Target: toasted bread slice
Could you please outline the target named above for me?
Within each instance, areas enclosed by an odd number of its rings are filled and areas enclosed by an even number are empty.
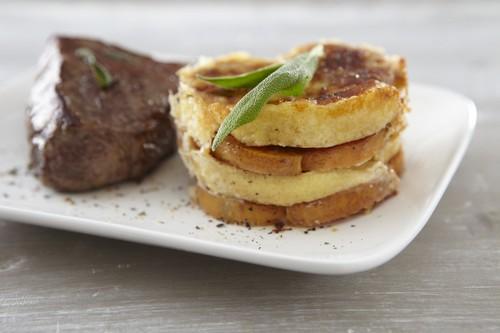
[[[240,142],[248,146],[273,146],[312,148],[325,148],[360,139],[375,134],[384,128],[399,114],[407,109],[405,97],[406,91],[406,72],[403,59],[396,57],[388,57],[378,51],[367,48],[346,46],[342,44],[329,43],[325,45],[325,55],[320,60],[318,69],[304,95],[297,97],[275,98],[265,105],[257,119],[235,130],[232,134]],[[226,57],[204,61],[192,66],[185,67],[179,71],[181,83],[178,94],[172,97],[173,113],[178,128],[185,131],[201,146],[209,146],[220,124],[237,102],[248,90],[242,89],[228,90],[215,87],[199,79],[197,75],[223,75],[240,73],[270,64],[272,60],[256,59],[244,54],[233,54]]]
[[[278,223],[283,223],[291,226],[314,227],[331,223],[335,221],[358,213],[364,210],[369,210],[376,204],[396,192],[400,180],[396,177],[383,177],[374,181],[358,185],[317,200],[305,203],[300,203],[289,206],[267,205],[259,204],[231,197],[216,195],[199,186],[194,189],[193,196],[194,201],[209,215],[229,223],[246,223],[257,226],[262,225],[270,225]],[[403,171],[403,154],[400,150],[388,163],[392,170],[400,175]]]

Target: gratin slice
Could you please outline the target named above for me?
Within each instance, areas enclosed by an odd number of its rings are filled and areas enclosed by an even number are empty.
[[[263,108],[257,119],[235,130],[232,134],[240,143],[250,146],[276,146],[310,148],[319,148],[330,147],[376,134],[407,109],[406,100],[407,79],[405,62],[402,58],[395,56],[386,56],[379,50],[367,47],[355,47],[335,42],[327,42],[324,46],[325,54],[320,60],[316,73],[304,94],[299,97],[275,97]],[[240,74],[268,65],[279,60],[255,58],[243,53],[237,53],[214,59],[205,59],[192,66],[185,67],[179,71],[180,82],[179,93],[171,98],[174,105],[173,114],[179,127],[195,140],[199,146],[209,146],[218,128],[231,109],[248,90],[244,89],[227,90],[219,88],[199,79],[198,75],[212,76]],[[310,44],[294,50],[284,58],[307,50],[315,44]]]
[[[181,133],[179,145],[179,153],[190,173],[196,177],[198,184],[215,194],[227,197],[233,197],[251,202],[270,205],[287,206],[317,200],[362,184],[367,184],[375,182],[379,179],[392,179],[391,183],[395,182],[398,178],[387,165],[387,161],[391,159],[400,149],[401,143],[398,137],[388,142],[375,158],[361,165],[349,168],[342,168],[330,170],[325,172],[319,171],[309,171],[289,176],[265,175],[247,171],[218,160],[210,154],[209,148],[196,146],[187,135]]]
[[[258,226],[269,225],[282,225],[306,227],[314,227],[329,224],[335,221],[364,211],[368,211],[384,199],[396,193],[399,183],[399,178],[389,175],[375,179],[371,182],[358,185],[333,194],[326,197],[309,202],[295,204],[290,206],[281,206],[260,204],[236,198],[214,194],[200,186],[195,187],[192,194],[195,202],[208,214],[229,223],[234,223]],[[404,166],[402,149],[388,161],[388,165],[394,173],[400,175],[403,171]]]

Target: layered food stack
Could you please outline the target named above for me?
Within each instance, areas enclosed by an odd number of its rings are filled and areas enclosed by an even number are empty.
[[[400,135],[405,126],[405,113],[407,109],[407,78],[404,58],[388,55],[377,49],[365,46],[357,47],[335,42],[328,42],[323,45],[323,54],[319,59],[312,79],[299,97],[284,97],[276,94],[265,104],[256,119],[236,129],[213,151],[211,147],[214,137],[224,119],[249,89],[224,89],[200,79],[200,76],[223,76],[240,74],[291,59],[310,50],[315,44],[302,46],[275,60],[255,58],[243,53],[232,54],[218,58],[201,60],[195,65],[182,68],[178,73],[180,80],[178,94],[171,96],[172,113],[178,130],[179,151],[189,171],[198,180],[193,192],[195,200],[206,213],[227,222],[256,225],[281,224],[310,227],[322,225],[370,209],[377,203],[397,192],[403,163]]]

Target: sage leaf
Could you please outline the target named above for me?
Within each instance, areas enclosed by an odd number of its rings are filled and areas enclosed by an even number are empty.
[[[272,64],[252,71],[237,75],[229,76],[218,76],[212,77],[208,76],[198,75],[198,78],[213,84],[219,87],[227,89],[244,88],[253,88],[264,79],[272,73],[282,66],[282,64],[278,63],[276,64]]]
[[[110,87],[114,81],[112,76],[108,70],[101,64],[97,62],[96,58],[94,54],[90,49],[86,48],[80,48],[75,51],[76,55],[81,58],[84,62],[90,66],[93,72],[96,81],[101,89],[105,89]]]
[[[323,54],[323,45],[319,44],[310,51],[299,55],[284,64],[279,68],[264,79],[238,101],[224,120],[218,130],[212,143],[211,149],[215,151],[222,141],[235,129],[256,119],[263,107],[273,95],[278,94],[282,96],[298,96],[302,94],[312,78],[317,68],[319,59]]]

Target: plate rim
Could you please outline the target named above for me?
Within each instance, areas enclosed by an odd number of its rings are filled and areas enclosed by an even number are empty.
[[[67,215],[42,212],[32,209],[18,208],[0,204],[0,218],[8,221],[58,229],[98,236],[186,251],[276,268],[308,273],[335,275],[342,275],[360,272],[375,268],[389,261],[401,252],[413,241],[430,219],[458,168],[472,139],[477,121],[477,109],[475,104],[470,98],[449,89],[430,84],[411,82],[411,87],[416,87],[450,95],[460,100],[466,111],[466,131],[454,149],[452,158],[434,190],[430,195],[431,199],[426,210],[416,222],[411,230],[389,246],[384,247],[372,254],[349,259],[337,258],[335,260],[307,258],[277,253],[270,251],[247,248],[225,243],[219,243],[202,239],[113,223],[104,223],[98,220]],[[0,86],[0,94],[33,77],[33,70],[26,70]]]

